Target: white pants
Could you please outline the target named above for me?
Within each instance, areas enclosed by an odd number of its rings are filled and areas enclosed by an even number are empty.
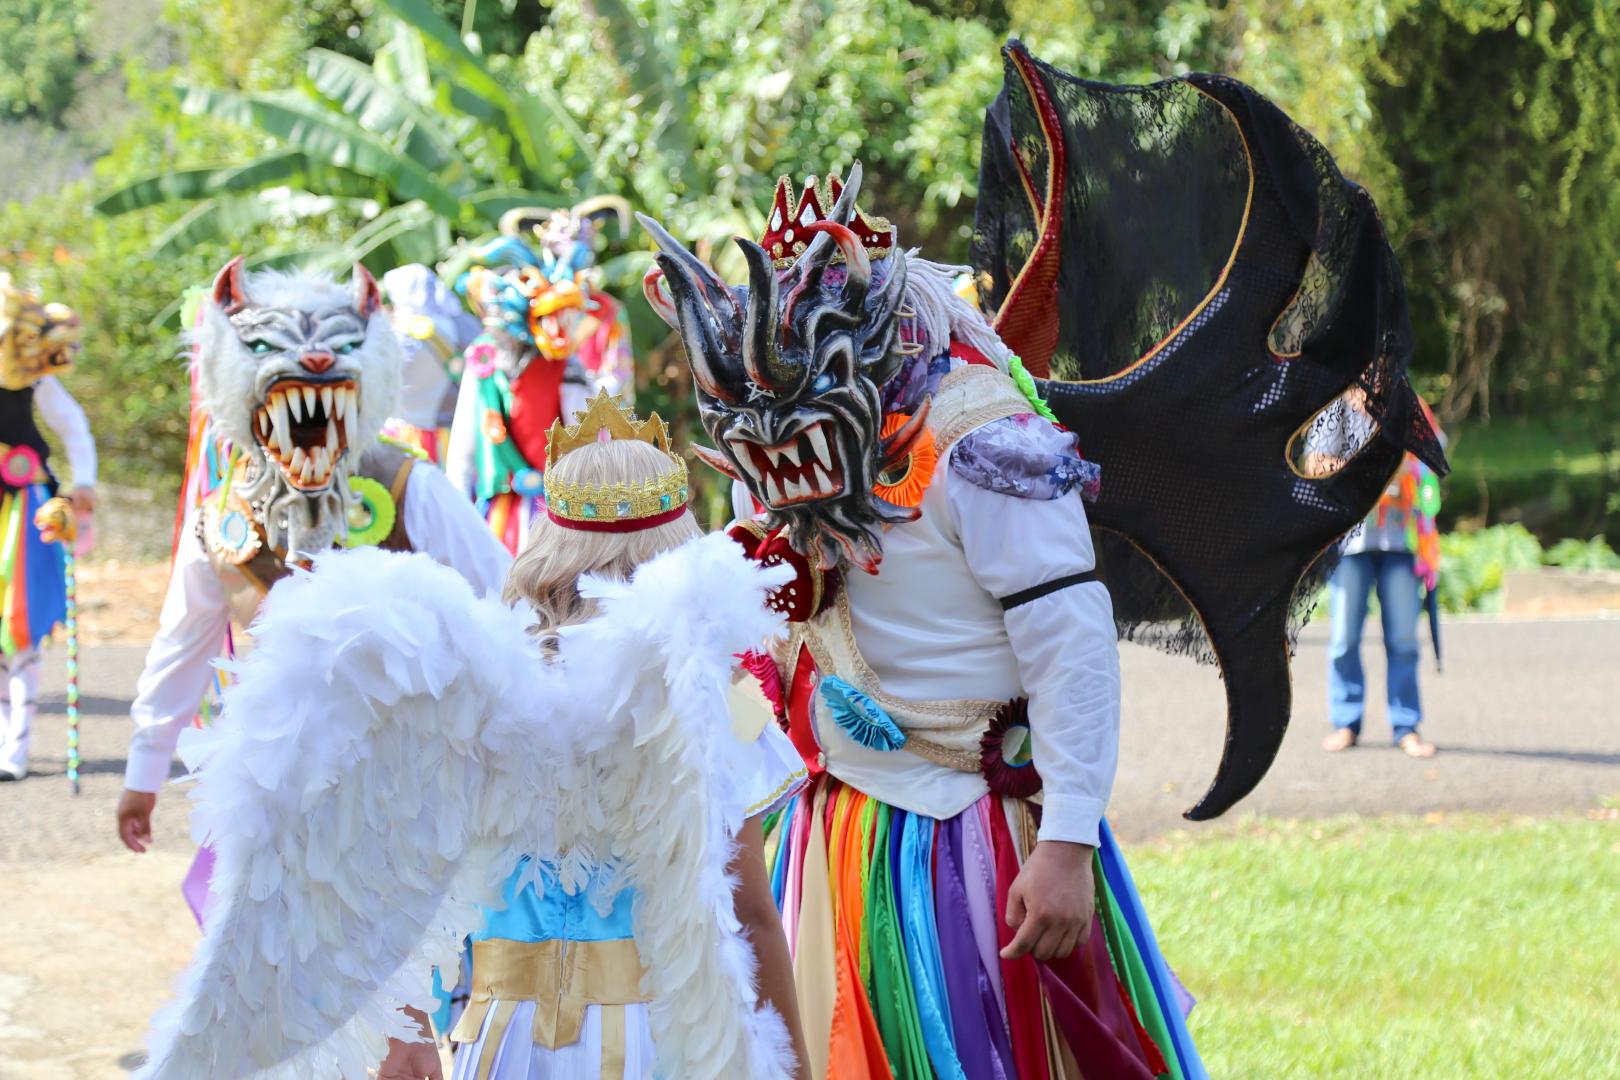
[[[36,712],[41,659],[39,647],[35,647],[7,658],[0,659],[0,667],[4,667],[4,681],[0,685],[0,748],[0,768],[18,778],[27,773],[31,731]]]
[[[531,1035],[535,1005],[534,1001],[518,1001],[498,1047],[487,1047],[487,1035],[495,1020],[496,1008],[491,1010],[476,1041],[456,1046],[452,1080],[604,1080],[602,1007],[587,1005],[579,1039],[571,1045],[550,1049],[534,1042]],[[648,1080],[652,1078],[653,1049],[647,1004],[622,1005],[623,1019],[624,1066],[621,1072],[611,1080]],[[480,1072],[488,1056],[487,1072]]]

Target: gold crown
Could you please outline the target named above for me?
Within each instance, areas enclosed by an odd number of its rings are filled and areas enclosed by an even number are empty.
[[[667,425],[655,412],[642,422],[604,389],[591,399],[586,410],[576,414],[577,424],[565,427],[560,419],[554,421],[547,438],[547,469],[544,482],[548,512],[552,518],[575,522],[608,524],[669,517],[684,509],[689,496],[687,463],[672,451]],[[616,440],[637,440],[655,446],[671,460],[669,469],[643,482],[606,485],[572,483],[552,478],[551,469],[559,458],[585,445]]]

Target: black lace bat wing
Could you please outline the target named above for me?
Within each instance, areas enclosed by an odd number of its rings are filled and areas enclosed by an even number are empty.
[[[1365,517],[1409,450],[1443,475],[1445,458],[1405,376],[1412,336],[1401,275],[1370,196],[1341,175],[1326,149],[1265,98],[1235,79],[1197,74],[1136,88],[1082,81],[1043,64],[1014,41],[1005,48],[1006,80],[985,125],[974,260],[996,328],[1035,376],[1057,417],[1078,434],[1083,453],[1103,467],[1102,497],[1090,508],[1102,576],[1112,593],[1122,636],[1219,663],[1226,683],[1227,739],[1216,778],[1187,816],[1198,821],[1219,815],[1254,789],[1276,756],[1291,710],[1290,655],[1303,609],[1331,567],[1335,542]]]

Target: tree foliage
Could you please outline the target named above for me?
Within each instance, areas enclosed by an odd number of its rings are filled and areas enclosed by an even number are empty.
[[[57,123],[73,103],[75,80],[88,57],[86,38],[90,13],[88,0],[9,0],[0,7],[0,115]]]
[[[610,191],[655,214],[734,273],[727,237],[757,231],[777,175],[842,169],[859,156],[869,172],[868,204],[935,257],[962,258],[973,209],[981,111],[1000,86],[999,42],[1015,35],[1058,66],[1104,81],[1145,81],[1194,69],[1230,72],[1270,95],[1329,146],[1345,171],[1375,194],[1407,270],[1420,343],[1417,361],[1451,417],[1560,407],[1616,425],[1620,410],[1620,125],[1620,0],[1235,0],[1215,6],[1196,0],[814,0],[788,5],[729,0],[163,0],[192,53],[179,91],[136,71],[131,86],[146,113],[97,170],[105,243],[174,266],[227,240],[267,263],[445,262],[491,231],[501,211],[520,202],[559,203]],[[684,381],[634,289],[646,255],[635,241],[605,253],[637,319],[653,394],[680,410]],[[17,0],[22,5],[76,5],[88,0]]]

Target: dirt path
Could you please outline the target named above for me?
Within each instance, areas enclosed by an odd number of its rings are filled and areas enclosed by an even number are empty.
[[[6,864],[7,902],[0,929],[9,946],[0,968],[0,1036],[5,1040],[7,1059],[0,1063],[0,1077],[34,1080],[98,1080],[121,1075],[140,1061],[145,1032],[154,1006],[166,999],[198,936],[195,924],[178,898],[178,885],[190,858],[177,850],[140,858],[103,855],[51,863]]]

